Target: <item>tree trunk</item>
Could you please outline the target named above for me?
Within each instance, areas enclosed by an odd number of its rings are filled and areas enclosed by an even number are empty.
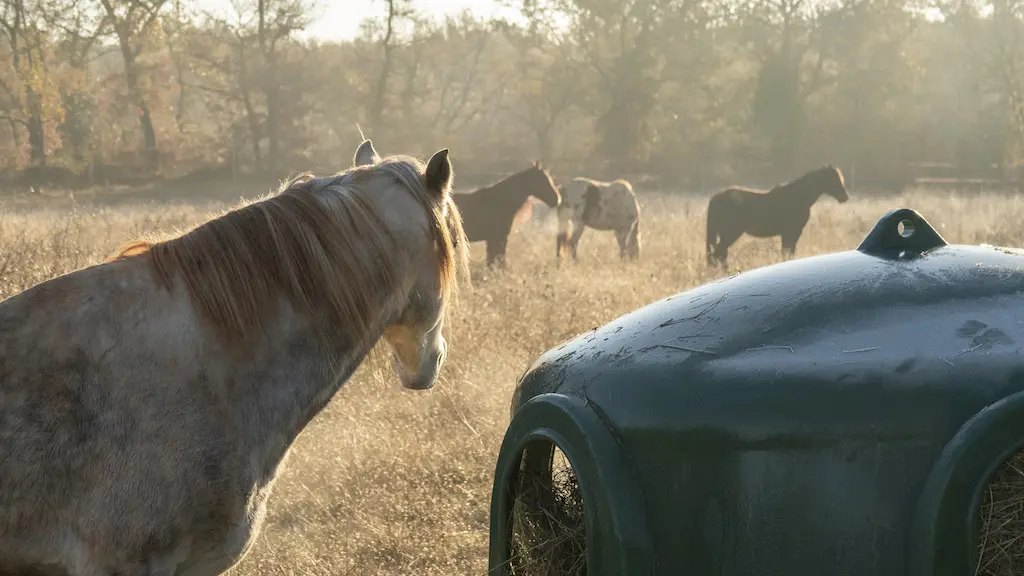
[[[392,46],[391,41],[394,31],[394,21],[397,16],[396,0],[388,0],[388,14],[386,22],[386,32],[383,41],[383,61],[379,77],[378,77],[374,93],[374,99],[371,105],[371,129],[380,130],[380,121],[384,110],[388,79],[390,75],[392,66]]]
[[[262,133],[259,120],[252,100],[247,58],[244,39],[239,38],[239,77],[242,100],[245,108],[246,118],[249,129],[254,171],[261,174],[264,170],[263,159],[261,147]]]
[[[267,115],[265,126],[265,133],[268,139],[267,168],[271,174],[276,174],[280,159],[279,131],[280,95],[280,89],[277,78],[276,40],[268,40],[268,32],[266,20],[267,0],[260,0],[258,4],[258,36],[260,51],[264,58],[268,76],[265,80],[263,89],[266,100]]]
[[[266,127],[266,134],[268,139],[267,160],[268,168],[276,177],[280,159],[279,117],[280,105],[279,88],[275,82],[274,78],[275,74],[271,74],[271,82],[266,89],[266,104],[267,108]]]
[[[45,139],[45,132],[42,117],[42,97],[31,88],[26,87],[27,107],[30,115],[26,124],[28,132],[30,149],[30,160],[32,165],[44,166],[46,162]]]
[[[123,30],[123,26],[118,26],[117,33],[120,51],[124,60],[126,84],[130,94],[139,112],[139,120],[143,138],[143,155],[146,167],[152,170],[157,168],[159,158],[155,131],[149,107],[139,85],[139,74],[134,52],[130,44],[128,34]]]
[[[64,118],[60,125],[62,143],[70,149],[73,161],[78,164],[85,164],[85,150],[88,138],[88,123],[83,102],[83,97],[66,86],[61,86],[60,95],[63,108],[65,112]]]
[[[19,2],[16,6],[16,14],[14,24],[7,28],[11,45],[13,67],[24,87],[26,100],[24,106],[28,113],[28,117],[24,124],[28,130],[30,151],[30,164],[35,165],[45,165],[45,135],[42,117],[42,98],[33,88],[30,82],[34,71],[34,62],[30,46],[25,52],[28,69],[24,70],[22,66],[22,51],[21,44],[25,6]]]

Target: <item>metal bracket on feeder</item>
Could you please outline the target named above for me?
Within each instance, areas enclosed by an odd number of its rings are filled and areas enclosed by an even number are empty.
[[[891,259],[905,259],[917,257],[932,249],[949,245],[946,241],[927,221],[923,216],[913,209],[904,208],[890,211],[881,218],[858,246],[857,250],[876,257]]]

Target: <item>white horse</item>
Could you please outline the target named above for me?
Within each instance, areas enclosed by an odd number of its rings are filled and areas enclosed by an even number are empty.
[[[321,411],[382,336],[392,346],[398,378],[407,389],[431,388],[447,355],[443,330],[447,304],[466,262],[462,222],[450,196],[452,172],[447,150],[438,151],[426,164],[408,157],[379,158],[368,140],[355,152],[356,167],[331,177],[300,176],[273,195],[212,220],[179,237],[157,243],[136,242],[122,247],[109,261],[44,282],[0,303],[0,574],[195,576],[221,574],[245,556],[260,532],[273,482],[289,449],[308,422]]]
[[[570,250],[573,260],[577,261],[577,245],[586,227],[614,231],[620,250],[620,258],[639,259],[641,242],[640,229],[640,207],[632,187],[628,181],[621,179],[605,182],[579,177],[559,190],[562,200],[557,210],[559,229],[556,241],[556,257],[560,260],[566,248]]]

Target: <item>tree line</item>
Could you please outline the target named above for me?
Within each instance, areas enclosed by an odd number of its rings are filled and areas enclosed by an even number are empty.
[[[4,0],[0,10],[0,168],[7,177],[75,182],[127,182],[188,174],[281,175],[303,169],[332,170],[347,166],[361,129],[384,152],[423,155],[442,146],[452,148],[457,173],[480,174],[495,179],[538,160],[569,175],[647,177],[669,188],[702,189],[727,183],[773,184],[823,164],[838,165],[857,186],[892,189],[926,173],[1014,179],[1024,156],[1024,11],[1016,0],[516,0],[521,17],[513,21],[458,15],[439,21],[423,17],[405,0],[378,0],[381,16],[363,22],[358,37],[340,43],[311,39],[300,34],[317,15],[309,0],[231,0],[230,9],[212,14],[185,0]]]

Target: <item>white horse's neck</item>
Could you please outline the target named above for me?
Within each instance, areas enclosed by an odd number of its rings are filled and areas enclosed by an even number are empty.
[[[234,404],[240,412],[236,417],[240,427],[238,433],[245,441],[241,443],[239,455],[248,470],[249,479],[257,485],[266,485],[272,482],[277,470],[294,442],[311,420],[319,414],[351,376],[381,337],[384,328],[397,306],[389,305],[392,312],[381,313],[370,331],[357,342],[337,342],[330,346],[317,337],[306,320],[293,313],[288,305],[282,305],[283,312],[275,330],[277,335],[273,341],[267,340],[252,355],[252,361],[237,365],[241,370],[228,385],[242,395]]]

